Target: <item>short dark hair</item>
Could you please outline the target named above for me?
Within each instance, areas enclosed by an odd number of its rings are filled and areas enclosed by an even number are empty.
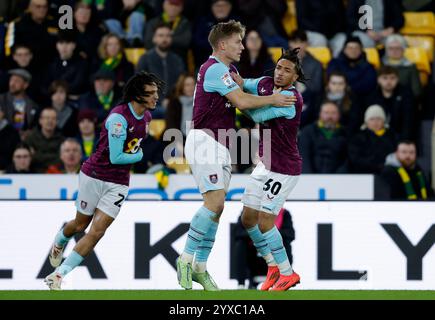
[[[302,65],[298,55],[300,48],[298,47],[299,48],[290,49],[286,50],[282,49],[282,53],[280,59],[279,57],[278,62],[283,59],[288,60],[295,64],[295,70],[298,76],[297,82],[298,81],[299,82],[305,83],[308,79],[306,78],[302,68]]]
[[[304,30],[300,29],[296,29],[298,30],[294,30],[289,36],[288,40],[291,41],[298,41],[307,42],[308,40],[307,34]]]
[[[403,139],[399,141],[397,145],[397,146],[401,144],[411,145],[415,145],[413,146],[417,147],[416,142],[412,140],[408,139]]]
[[[166,28],[170,30],[172,30],[172,29],[169,24],[168,24],[164,22],[160,22],[154,27],[153,32],[153,34],[155,34],[157,30],[162,28]]]
[[[16,51],[21,48],[27,49],[31,54],[32,52],[32,51],[30,47],[28,45],[24,44],[15,44],[12,48],[12,54],[15,54]]]
[[[125,104],[131,101],[135,101],[139,103],[143,103],[142,97],[146,96],[150,93],[145,92],[144,89],[145,85],[157,85],[158,90],[162,90],[165,84],[162,80],[160,80],[156,75],[143,71],[138,72],[128,80],[123,89],[123,95],[122,100]]]
[[[55,80],[50,84],[49,91],[50,96],[54,94],[57,90],[61,88],[68,94],[69,90],[69,86],[67,82],[63,80]]]
[[[26,143],[25,142],[21,142],[17,144],[14,150],[14,152],[19,149],[26,149],[31,154],[32,154],[32,150],[30,146]]]
[[[246,31],[245,26],[239,22],[234,20],[231,20],[227,22],[221,22],[213,26],[210,32],[208,37],[208,41],[214,50],[216,49],[219,41],[226,38],[231,36],[234,34],[240,34],[243,39]]]
[[[382,75],[388,75],[393,74],[399,77],[399,73],[397,69],[391,66],[385,65],[381,67],[378,72],[378,77]]]
[[[337,70],[333,70],[335,71],[330,72],[327,77],[327,81],[328,83],[331,78],[331,77],[336,76],[344,78],[347,84],[347,79],[346,75],[342,72]]]

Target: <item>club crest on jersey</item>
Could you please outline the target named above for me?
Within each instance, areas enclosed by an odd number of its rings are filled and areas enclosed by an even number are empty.
[[[218,178],[217,174],[213,174],[209,176],[210,181],[212,184],[216,184],[218,182]]]
[[[84,209],[82,210],[86,209],[87,205],[87,202],[82,200],[80,204],[81,209]]]
[[[231,88],[233,86],[234,82],[229,73],[225,73],[221,78],[221,79],[225,85],[226,86],[229,88]]]

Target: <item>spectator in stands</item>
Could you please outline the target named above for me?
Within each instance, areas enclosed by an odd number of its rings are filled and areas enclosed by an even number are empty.
[[[240,60],[238,64],[238,68],[240,75],[244,78],[258,78],[265,75],[266,71],[270,71],[274,69],[274,64],[268,52],[268,50],[262,39],[260,34],[255,30],[251,30],[247,32],[243,42],[245,48],[242,52]]]
[[[49,66],[47,71],[46,76],[42,90],[46,92],[51,83],[56,80],[65,80],[68,84],[69,90],[69,94],[77,98],[81,94],[85,93],[88,89],[89,67],[88,62],[75,51],[76,47],[76,35],[74,31],[67,30],[59,32],[59,33],[56,45],[58,55]]]
[[[320,111],[319,120],[315,123],[308,125],[301,130],[298,140],[300,153],[303,159],[303,173],[347,173],[347,143],[346,132],[340,124],[340,112],[338,106],[333,102],[327,101],[322,104]]]
[[[120,90],[128,80],[134,73],[134,66],[126,58],[124,52],[124,47],[121,40],[117,35],[109,33],[103,37],[98,48],[99,56],[102,61],[100,68],[101,69],[113,71],[115,75],[115,84]]]
[[[174,93],[170,96],[166,116],[166,129],[177,129],[182,131],[184,138],[187,135],[186,130],[187,129],[186,124],[187,122],[192,120],[193,104],[193,98],[195,87],[195,80],[193,76],[182,74],[179,78],[175,86]]]
[[[38,172],[45,172],[50,165],[56,165],[59,161],[59,148],[64,139],[64,137],[56,130],[57,122],[57,111],[53,108],[44,108],[41,113],[39,119],[40,129],[35,127],[25,140],[25,141],[33,150],[33,164]]]
[[[396,135],[385,124],[386,117],[383,108],[378,105],[372,105],[365,111],[364,124],[361,128],[361,131],[354,136],[349,143],[348,147],[349,153],[348,157],[350,162],[350,170],[354,173],[360,173],[379,174],[383,168],[386,156],[396,149],[397,141]]]
[[[112,18],[105,20],[105,22],[110,32],[115,34],[119,37],[126,40],[131,47],[142,47],[143,45],[144,30],[146,17],[145,16],[145,10],[143,0],[122,0],[122,8],[116,12]]]
[[[397,200],[427,200],[433,196],[433,191],[421,168],[417,162],[417,155],[416,144],[413,142],[408,140],[404,140],[399,143],[395,152],[388,155],[385,162],[385,166],[380,175],[389,187],[390,199]]]
[[[358,37],[350,36],[346,40],[343,50],[338,57],[331,60],[327,69],[327,74],[329,74],[333,71],[340,71],[345,74],[349,84],[355,94],[363,96],[366,95],[374,90],[376,86],[376,72],[374,68],[367,60],[360,40]]]
[[[234,228],[234,243],[232,246],[232,254],[235,259],[235,268],[236,278],[240,289],[244,289],[246,279],[249,279],[248,289],[256,289],[260,282],[259,277],[265,278],[267,271],[267,265],[262,257],[258,255],[257,250],[254,245],[241,221],[241,217],[240,216]],[[291,213],[283,207],[278,214],[275,224],[277,227],[283,239],[283,244],[291,265],[293,261],[291,242],[295,240],[295,231],[293,227],[293,223]]]
[[[8,41],[6,44],[6,53],[8,53],[14,44],[24,44],[29,47],[33,53],[33,58],[36,66],[40,67],[41,71],[45,68],[55,55],[55,36],[58,30],[58,21],[52,17],[48,15],[48,0],[30,0],[27,12],[23,15],[12,22],[8,24]]]
[[[82,150],[82,161],[87,160],[90,156],[96,149],[97,144],[99,137],[97,130],[97,116],[94,110],[90,109],[84,109],[79,112],[77,120],[79,128],[79,134],[77,138]]]
[[[364,113],[363,104],[360,103],[361,98],[355,95],[347,83],[346,76],[342,73],[338,71],[333,71],[328,76],[324,99],[334,102],[339,107],[340,113],[340,122],[345,128],[348,134],[352,135],[358,131],[364,119]]]
[[[4,22],[8,22],[11,21],[20,15],[20,14],[26,10],[26,5],[27,5],[26,1],[18,0],[10,0],[8,1],[1,1],[0,4],[0,20],[2,17]]]
[[[78,101],[79,109],[91,109],[96,112],[99,124],[105,119],[112,108],[117,105],[117,103],[120,97],[119,90],[115,86],[115,75],[112,71],[108,70],[100,69],[93,76],[93,90],[81,96]]]
[[[233,13],[233,8],[231,0],[211,0],[211,10],[206,14],[197,16],[193,32],[193,39],[192,44],[196,68],[199,69],[200,65],[205,62],[212,53],[212,49],[208,41],[208,36],[212,26],[220,22],[227,22],[232,19],[238,20],[237,18]]]
[[[68,138],[64,140],[60,146],[60,157],[61,163],[49,166],[46,173],[57,174],[65,173],[68,174],[75,174],[79,173],[81,164],[82,156],[82,152],[81,147],[77,140],[73,138]]]
[[[415,64],[408,60],[404,55],[405,50],[407,46],[406,41],[404,37],[398,34],[394,34],[387,37],[385,45],[386,49],[385,54],[382,60],[383,65],[391,66],[397,69],[399,74],[399,82],[402,86],[407,87],[412,89],[412,94],[417,98],[421,96],[422,90],[419,73]]]
[[[314,94],[321,94],[323,91],[323,68],[321,63],[310,54],[307,50],[308,44],[309,46],[307,35],[305,31],[298,29],[293,32],[289,37],[289,41],[288,43],[290,48],[300,48],[298,55],[302,62],[302,67],[306,76],[309,80],[307,84],[307,87],[302,90],[297,90],[303,93],[306,89],[307,90]]]
[[[164,23],[168,25],[171,31],[171,35],[173,40],[171,44],[171,50],[172,50],[186,61],[187,54],[191,41],[192,36],[191,23],[182,15],[184,0],[164,0],[163,5],[163,13],[160,15],[150,20],[147,24],[145,30],[145,47],[150,50],[155,44],[154,40],[156,27]]]
[[[367,99],[367,105],[374,104],[379,104],[384,109],[387,118],[386,123],[398,134],[400,139],[411,139],[415,137],[416,133],[415,123],[416,115],[413,98],[410,89],[402,86],[399,83],[399,73],[394,67],[388,66],[384,66],[379,70],[378,77],[378,87]]]
[[[33,59],[33,55],[30,48],[25,45],[16,44],[12,49],[12,54],[9,59],[5,60],[5,70],[20,69],[24,69],[30,73],[32,77],[32,80],[29,84],[29,86],[26,91],[30,98],[40,104],[43,100],[42,95],[39,90],[41,81],[41,73],[39,69],[35,66]],[[9,78],[6,71],[0,80],[0,90],[3,91],[2,88],[7,87]]]
[[[401,1],[393,0],[385,0],[381,1],[375,0],[348,0],[347,13],[348,32],[360,38],[365,48],[374,47],[379,44],[384,44],[386,37],[394,33],[396,33],[404,26],[403,8]],[[361,15],[360,8],[365,5],[369,5],[371,8],[372,16],[372,28],[361,29]]]
[[[296,0],[297,23],[299,29],[307,31],[309,46],[315,47],[330,47],[334,57],[338,56],[341,50],[346,37],[345,7],[342,0],[330,0],[326,1],[318,0]]]
[[[77,35],[76,39],[77,49],[76,49],[83,58],[87,59],[93,71],[94,69],[99,67],[93,67],[97,64],[98,52],[98,46],[104,33],[106,33],[106,29],[103,23],[99,23],[97,16],[93,14],[91,5],[80,1],[75,4],[74,11],[74,25]]]
[[[27,144],[23,143],[19,143],[16,147],[13,153],[12,164],[6,169],[5,173],[10,174],[20,174],[37,173],[33,168],[32,163],[32,153],[30,148]]]
[[[63,80],[56,80],[51,83],[49,90],[50,95],[51,99],[51,105],[57,112],[57,128],[63,136],[68,137],[74,137],[78,134],[77,120],[77,108],[67,99],[68,95],[69,87],[67,82]]]
[[[137,71],[144,71],[152,73],[156,75],[165,82],[165,88],[162,97],[163,99],[167,98],[173,89],[180,75],[185,72],[185,67],[181,58],[170,49],[173,37],[172,32],[169,26],[165,24],[161,24],[156,26],[153,39],[154,47],[142,56],[139,61],[137,67]],[[154,118],[164,118],[165,108],[168,101],[164,101],[160,100],[156,109],[152,113]]]
[[[287,48],[287,34],[282,24],[282,20],[287,10],[287,4],[286,0],[237,0],[242,22],[246,25],[247,29],[255,29],[260,33],[265,42],[268,47],[282,47]]]
[[[9,85],[9,90],[7,93],[0,95],[0,106],[3,110],[7,121],[24,135],[25,131],[33,127],[36,113],[38,109],[37,104],[27,96],[26,91],[32,79],[30,73],[23,69],[14,69],[7,72],[10,74]]]
[[[15,129],[8,121],[4,116],[4,113],[0,107],[0,142],[1,140],[0,147],[0,172],[5,170],[11,163],[12,159],[12,156],[17,144],[21,141],[18,133]]]

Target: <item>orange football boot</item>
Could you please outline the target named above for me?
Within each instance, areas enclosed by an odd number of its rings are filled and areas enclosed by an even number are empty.
[[[297,273],[293,272],[292,274],[287,276],[281,274],[278,280],[272,288],[271,291],[285,291],[295,286],[300,283],[300,277]]]
[[[262,285],[260,290],[262,291],[266,291],[270,288],[278,281],[280,274],[278,266],[269,266],[265,282]]]

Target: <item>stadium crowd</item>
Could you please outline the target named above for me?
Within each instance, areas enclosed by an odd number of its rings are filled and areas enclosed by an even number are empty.
[[[421,67],[418,59],[408,53],[409,49],[422,47],[416,40],[423,38],[405,33],[405,12],[434,12],[435,2],[430,0],[200,0],[11,0],[0,2],[0,173],[75,173],[95,148],[101,123],[118,101],[124,84],[136,71],[144,70],[155,74],[167,84],[152,118],[151,136],[141,142],[145,157],[132,169],[138,173],[152,172],[153,168],[164,165],[163,151],[168,142],[163,142],[162,133],[165,129],[177,128],[186,136],[186,123],[192,116],[194,88],[198,69],[212,51],[206,37],[215,23],[232,19],[240,20],[247,28],[242,56],[237,66],[242,78],[253,78],[271,74],[280,48],[299,47],[304,70],[309,81],[297,87],[304,99],[299,145],[303,161],[303,173],[366,173],[381,175],[387,184],[402,185],[405,192],[397,191],[397,198],[414,199],[428,199],[433,193],[430,183],[431,165],[430,161],[432,124],[435,113],[435,78],[433,57],[435,32],[424,37],[432,39],[424,57],[427,67]],[[59,7],[65,4],[73,8],[73,29],[59,29]],[[364,5],[372,6],[373,28],[368,30],[361,29],[359,8]],[[239,113],[237,125],[248,133],[256,125]],[[233,173],[250,173],[253,167],[251,163],[234,165]]]

